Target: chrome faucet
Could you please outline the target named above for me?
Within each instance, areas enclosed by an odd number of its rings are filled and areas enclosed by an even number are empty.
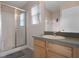
[[[56,36],[56,31],[52,32],[54,33],[54,36]]]

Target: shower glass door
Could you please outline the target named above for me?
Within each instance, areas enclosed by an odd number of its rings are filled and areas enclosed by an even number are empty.
[[[17,10],[16,8],[15,13],[15,17],[16,25],[15,38],[15,46],[17,47],[22,46],[26,44],[25,35],[25,11]]]

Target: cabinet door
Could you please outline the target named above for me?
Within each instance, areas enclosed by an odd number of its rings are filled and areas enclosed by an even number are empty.
[[[68,57],[72,57],[72,48],[70,47],[60,45],[56,44],[48,43],[47,46],[48,50],[53,51],[51,52],[55,52],[61,55]]]
[[[79,58],[79,48],[73,48],[73,57],[75,58]]]
[[[47,53],[47,57],[50,58],[67,58],[56,53],[49,51]]]
[[[38,46],[35,46],[34,51],[34,57],[39,58],[45,58],[45,53],[46,55],[45,51],[45,48],[42,48]]]
[[[39,47],[45,48],[45,43],[46,45],[45,41],[41,40],[34,40],[34,45],[41,46]]]

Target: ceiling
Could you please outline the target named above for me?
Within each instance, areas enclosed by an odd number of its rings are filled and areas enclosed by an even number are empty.
[[[64,2],[65,1],[45,1],[45,8],[48,10],[53,12],[59,9],[60,7]],[[22,8],[28,1],[4,1],[2,2],[16,7]]]
[[[46,1],[45,4],[45,8],[50,11],[53,12],[59,10],[59,9],[63,4],[64,3],[66,2],[64,1]]]
[[[3,3],[9,4],[9,5],[21,8],[29,1],[3,1]]]

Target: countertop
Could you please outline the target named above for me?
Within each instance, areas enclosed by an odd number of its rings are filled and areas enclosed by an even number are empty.
[[[36,35],[38,36],[33,36],[33,38],[37,38],[41,40],[46,40],[51,43],[63,45],[71,47],[75,47],[78,48],[79,46],[79,38],[66,37],[64,38],[66,39],[52,39],[43,37],[43,35]]]

